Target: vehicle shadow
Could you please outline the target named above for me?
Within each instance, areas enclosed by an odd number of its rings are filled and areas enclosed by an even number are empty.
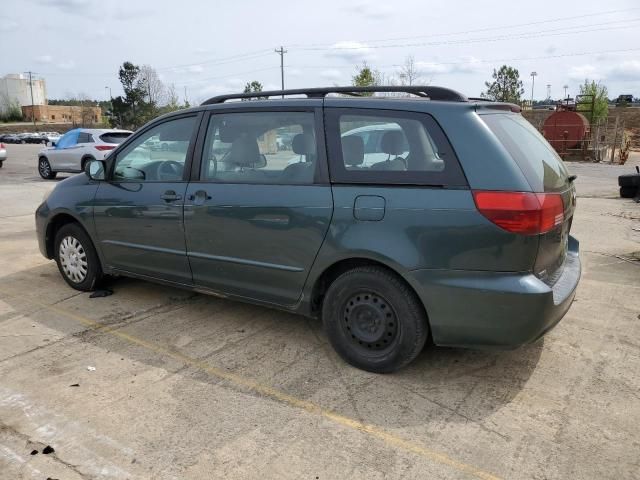
[[[443,422],[480,422],[506,405],[523,389],[537,365],[544,345],[543,341],[512,351],[479,351],[428,346],[412,364],[397,373],[381,375],[361,371],[344,363],[333,351],[318,321],[283,312],[130,279],[111,279],[106,286],[114,291],[112,296],[90,299],[89,294],[72,291],[61,279],[53,262],[0,278],[0,300],[12,307],[13,312],[0,315],[0,322],[23,313],[28,319],[26,328],[35,322],[103,350],[151,367],[164,369],[187,380],[226,386],[245,392],[248,386],[216,375],[215,371],[228,372],[267,388],[256,393],[268,396],[267,390],[272,389],[363,423],[385,427],[417,426],[425,429],[442,428]],[[80,322],[72,315],[81,315],[110,328],[102,329]],[[175,396],[190,395],[183,384],[176,386]],[[55,365],[55,348],[52,344],[51,368],[63,369],[68,367]],[[193,361],[177,362],[174,352]],[[112,334],[113,330],[125,332],[128,339]],[[72,313],[67,319],[60,309]]]

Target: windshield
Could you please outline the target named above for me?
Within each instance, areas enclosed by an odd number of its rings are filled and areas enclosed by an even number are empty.
[[[546,140],[527,120],[520,115],[506,114],[484,114],[480,116],[507,150],[522,171],[534,191],[539,192],[560,191],[566,187],[568,173],[562,160]]]

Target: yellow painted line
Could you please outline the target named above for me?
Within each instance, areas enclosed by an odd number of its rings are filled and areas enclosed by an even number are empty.
[[[177,352],[168,349],[115,329],[120,327],[109,327],[81,315],[66,310],[54,305],[48,305],[35,302],[43,308],[57,313],[103,332],[162,355],[166,355],[186,364],[197,368],[219,378],[230,382],[238,386],[244,387],[281,402],[327,419],[342,426],[347,427],[365,433],[396,447],[413,453],[433,461],[447,466],[476,478],[487,480],[501,480],[497,476],[473,466],[457,460],[445,454],[411,442],[370,424],[364,423],[324,408],[312,402],[298,398],[271,387],[242,376],[211,366],[206,363]]]

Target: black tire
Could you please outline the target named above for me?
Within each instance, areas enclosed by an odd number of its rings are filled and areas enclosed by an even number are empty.
[[[60,272],[63,278],[72,288],[82,291],[92,291],[102,278],[103,274],[98,256],[91,240],[84,230],[77,223],[69,223],[61,227],[56,233],[54,240],[54,256]]]
[[[405,366],[417,357],[424,346],[429,330],[427,318],[422,305],[414,292],[396,275],[380,267],[369,266],[355,268],[344,273],[332,282],[327,291],[322,305],[322,319],[332,346],[345,361],[358,368],[375,373],[387,373],[395,371]]]
[[[636,187],[636,188],[640,187],[640,174],[626,174],[618,176],[618,183],[620,187]]]
[[[88,157],[84,157],[81,161],[81,171],[84,172],[85,170],[86,163],[89,161],[95,160],[95,158],[91,156],[86,156]]]
[[[38,161],[38,173],[40,174],[41,178],[49,180],[51,179],[55,179],[57,175],[57,172],[52,171],[50,163],[46,157],[40,157]]]
[[[638,187],[620,187],[620,197],[625,198],[634,198],[639,195],[638,194],[639,190]]]

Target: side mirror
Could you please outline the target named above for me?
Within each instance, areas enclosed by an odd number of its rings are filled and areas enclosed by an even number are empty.
[[[100,181],[105,180],[105,164],[103,161],[95,160],[91,160],[86,163],[85,168],[85,173],[89,178],[93,180]]]
[[[260,154],[259,156],[259,160],[252,165],[252,168],[258,169],[259,168],[264,168],[267,164],[267,160],[265,155],[264,154]]]

